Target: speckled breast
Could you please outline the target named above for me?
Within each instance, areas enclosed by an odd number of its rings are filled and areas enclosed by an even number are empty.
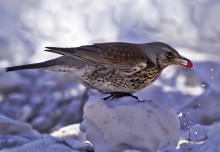
[[[130,93],[134,93],[140,90],[149,85],[157,79],[161,72],[156,66],[147,66],[147,64],[143,63],[140,64],[135,66],[128,70],[120,70],[116,68],[111,68],[103,66],[91,67],[90,66],[90,70],[87,69],[85,73],[82,75],[81,79],[83,84],[90,88],[92,88],[98,90],[103,93],[122,92]]]

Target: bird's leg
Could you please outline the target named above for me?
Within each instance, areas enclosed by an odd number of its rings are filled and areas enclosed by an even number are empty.
[[[114,92],[110,93],[111,95],[104,98],[103,99],[103,100],[107,100],[111,98],[112,99],[116,99],[126,96],[130,96],[138,100],[139,100],[137,96],[135,96],[130,93],[117,92]]]

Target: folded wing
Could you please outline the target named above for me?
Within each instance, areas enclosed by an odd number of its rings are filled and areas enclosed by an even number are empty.
[[[91,64],[100,64],[109,66],[113,66],[119,68],[129,68],[132,66],[141,62],[147,61],[148,59],[142,48],[137,45],[129,43],[117,42],[113,43],[99,43],[92,45],[88,45],[75,48],[65,48],[49,47],[45,47],[48,49],[44,51],[47,51],[52,52],[60,54],[74,58],[76,58],[85,62],[87,62]]]

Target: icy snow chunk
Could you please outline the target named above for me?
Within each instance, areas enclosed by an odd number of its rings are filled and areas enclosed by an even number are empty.
[[[185,151],[196,152],[219,152],[220,150],[220,143],[219,145],[220,139],[220,135],[219,137],[220,129],[220,122],[216,122],[218,123],[213,123],[213,124],[208,126],[198,125],[193,126],[190,130],[191,130],[191,139],[194,140],[199,140],[196,142],[187,142],[180,144],[179,148],[178,149],[170,148],[164,149],[158,152],[181,152]],[[192,133],[196,130],[197,134],[195,133],[196,134]],[[186,134],[188,134],[187,132]]]
[[[29,81],[25,79],[25,78],[21,76],[17,73],[11,73],[1,74],[0,72],[0,92],[6,92],[10,91],[8,92],[15,90],[20,90],[28,87],[30,83],[29,82]]]
[[[25,123],[14,120],[1,115],[0,116],[0,150],[5,148],[9,148],[24,144],[33,140],[39,137],[39,134],[35,131],[31,129],[33,128],[29,125]]]
[[[204,125],[209,125],[215,122],[220,120],[220,113],[219,109],[220,105],[219,98],[220,100],[220,96],[219,92],[216,91],[211,88],[208,88],[204,93],[199,96],[195,98],[189,103],[177,110],[180,111],[184,114],[186,114],[188,121],[191,121],[192,123],[191,125],[199,124]]]
[[[87,135],[87,139],[92,143],[94,147],[96,152],[122,151],[132,149],[132,150],[149,151],[147,152],[154,151],[169,146],[175,147],[178,143],[180,135],[179,124],[178,116],[172,109],[158,105],[152,101],[148,101],[138,102],[136,99],[128,97],[121,98],[117,100],[111,101],[104,101],[97,96],[90,98],[84,107],[84,121],[82,122],[80,127],[81,131],[85,131]]]
[[[74,139],[78,141],[86,141],[86,138],[85,133],[81,132],[79,129],[79,124],[74,124],[66,126],[65,126],[61,128],[60,129],[55,131],[51,133],[51,136],[55,137],[62,138],[66,137]]]
[[[90,144],[89,144],[82,142],[77,141],[70,138],[56,138],[51,136],[47,134],[41,134],[35,131],[29,124],[11,119],[4,116],[0,115],[0,151],[3,152],[28,152],[32,151],[39,152],[53,152],[57,151],[64,152],[78,152],[93,151],[93,149]],[[71,130],[66,130],[66,134],[65,132],[66,137],[70,137],[72,135]]]
[[[31,131],[32,127],[31,129],[31,126],[25,123],[22,123],[8,118],[4,116],[0,115],[0,135],[10,135],[23,134]]]
[[[30,142],[21,146],[16,147],[9,149],[4,149],[0,152],[28,152],[32,151],[37,152],[82,152],[91,151],[93,150],[91,146],[88,144],[83,143],[79,142],[69,139],[55,139],[50,137],[46,137],[44,138]]]

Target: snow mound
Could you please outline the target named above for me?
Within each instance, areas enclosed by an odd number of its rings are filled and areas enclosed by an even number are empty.
[[[45,134],[44,135],[39,133],[33,129],[32,128],[29,124],[22,122],[17,121],[0,115],[0,151],[3,152],[28,152],[32,151],[39,152],[43,152],[74,152],[93,151],[93,148],[88,144],[74,140],[70,138],[55,138],[49,135]]]
[[[171,146],[172,147],[177,146],[180,136],[180,130],[179,121],[177,116],[175,112],[170,108],[158,105],[152,101],[148,101],[138,102],[135,98],[126,97],[111,101],[103,101],[100,97],[96,96],[90,98],[84,107],[84,120],[81,124],[80,129],[87,133],[87,139],[92,143],[94,147],[96,152],[101,152],[133,150],[148,151],[148,152],[155,151],[162,148]]]

